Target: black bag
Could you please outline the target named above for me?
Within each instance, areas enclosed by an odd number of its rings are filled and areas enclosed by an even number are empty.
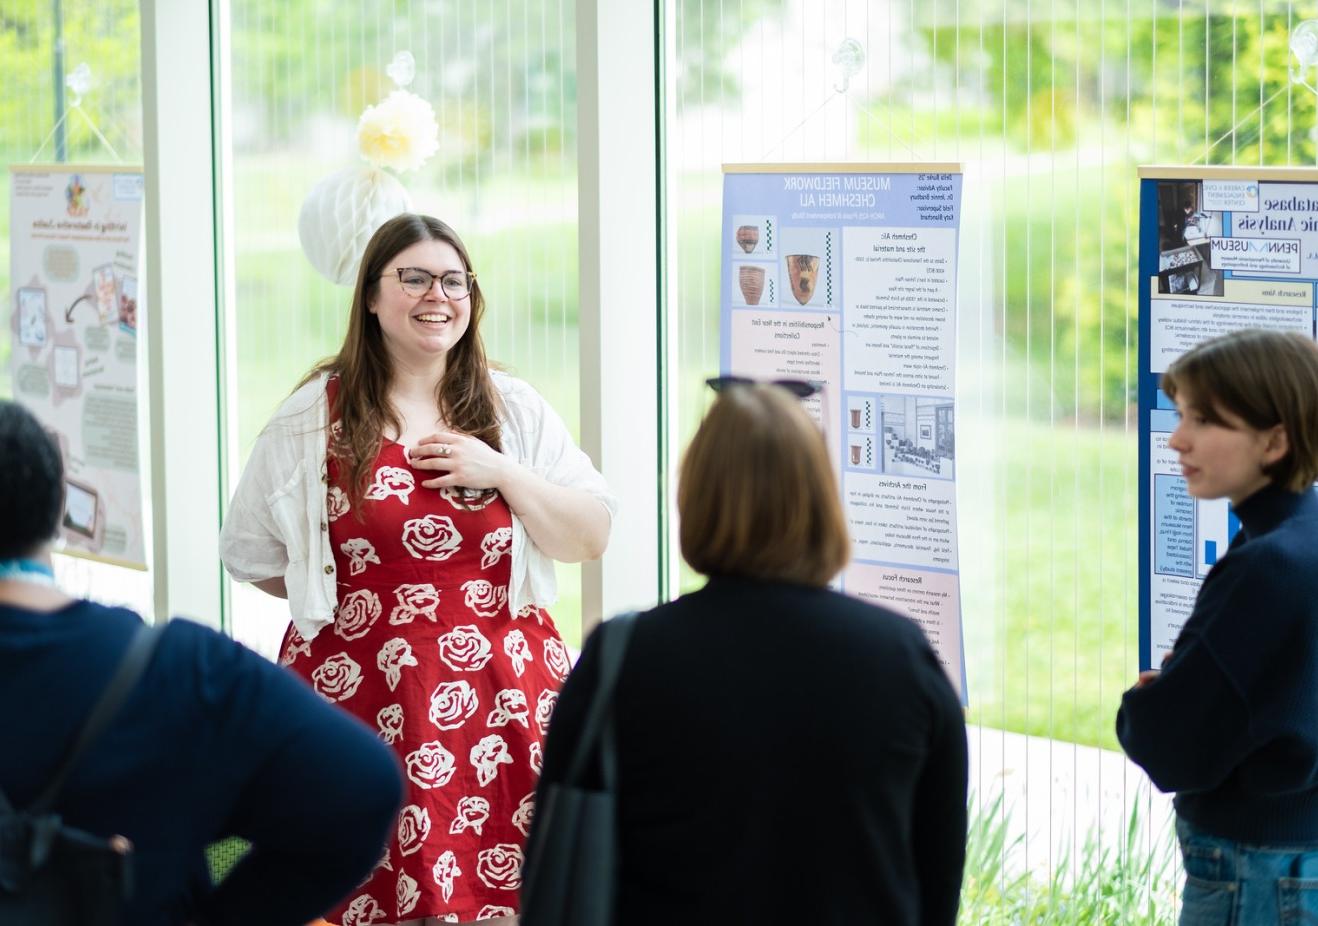
[[[162,628],[142,627],[138,630],[111,679],[49,784],[40,796],[24,810],[16,810],[0,790],[0,923],[27,926],[109,926],[118,922],[132,889],[132,844],[121,835],[106,839],[64,825],[53,809],[64,781],[80,756],[112,720],[141,677],[154,652]]]
[[[523,878],[521,926],[608,926],[612,923],[617,881],[617,762],[613,718],[613,694],[636,615],[635,611],[610,619],[597,631],[602,637],[598,684],[564,780],[560,783],[547,783],[535,811],[536,819]],[[590,761],[598,755],[602,790],[588,790],[579,784]]]

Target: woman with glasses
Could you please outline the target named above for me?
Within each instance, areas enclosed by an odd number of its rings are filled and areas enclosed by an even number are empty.
[[[710,577],[706,586],[637,617],[613,696],[619,841],[616,923],[639,926],[697,923],[949,926],[955,923],[965,848],[967,749],[961,706],[920,627],[902,616],[827,588],[849,558],[850,543],[832,464],[822,434],[797,399],[813,393],[812,383],[755,384],[722,378],[711,383],[721,392],[689,446],[681,468],[678,492],[681,552],[691,568]],[[542,786],[563,780],[599,679],[600,636],[592,635],[563,690],[546,747]]]
[[[289,600],[292,619],[280,659],[324,697],[359,717],[393,747],[409,784],[398,824],[372,876],[327,917],[346,924],[461,922],[510,916],[516,912],[522,851],[531,816],[544,732],[571,660],[547,611],[556,598],[553,562],[597,559],[605,548],[616,503],[588,458],[573,444],[560,418],[528,384],[489,368],[478,331],[484,303],[466,249],[452,228],[429,216],[403,214],[382,225],[364,249],[343,348],[312,371],[260,434],[222,529],[222,557],[231,575]],[[309,755],[308,776],[335,774]]]

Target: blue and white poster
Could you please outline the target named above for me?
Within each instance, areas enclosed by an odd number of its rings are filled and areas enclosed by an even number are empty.
[[[1199,501],[1188,494],[1177,456],[1167,445],[1178,419],[1173,403],[1158,389],[1160,375],[1176,358],[1203,340],[1244,328],[1266,328],[1315,336],[1315,285],[1318,281],[1318,170],[1289,168],[1141,167],[1139,276],[1140,320],[1139,375],[1140,469],[1140,668],[1156,668],[1172,647],[1192,609],[1200,584],[1210,568],[1226,551],[1239,526],[1227,499]]]
[[[957,255],[962,181],[961,165],[725,165],[724,172],[721,303],[721,365],[723,372],[761,379],[803,379],[822,384],[822,391],[806,402],[829,439],[853,542],[853,561],[838,579],[843,590],[902,611],[921,625],[965,701],[957,537],[955,412],[954,407]]]

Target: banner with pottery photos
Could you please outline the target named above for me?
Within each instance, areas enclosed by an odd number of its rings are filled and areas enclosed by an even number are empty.
[[[143,175],[140,167],[22,166],[10,170],[10,367],[13,397],[37,416],[60,448],[66,471],[66,507],[61,526],[64,552],[140,569],[146,568],[139,444],[138,368],[138,330],[141,308],[140,239],[143,211]]]
[[[1297,168],[1149,166],[1140,168],[1139,317],[1139,420],[1140,668],[1157,668],[1173,646],[1193,608],[1201,583],[1238,533],[1241,525],[1227,499],[1199,499],[1190,495],[1177,452],[1168,445],[1179,420],[1174,403],[1159,389],[1161,374],[1181,355],[1204,340],[1248,327],[1300,333],[1313,339],[1318,315],[1318,169]]]
[[[823,388],[805,404],[825,432],[832,454],[853,543],[853,560],[837,581],[844,591],[903,612],[921,625],[964,702],[966,693],[957,545],[954,387],[957,259],[962,179],[961,165],[787,164],[724,166],[721,302],[721,371],[762,380],[803,379]]]

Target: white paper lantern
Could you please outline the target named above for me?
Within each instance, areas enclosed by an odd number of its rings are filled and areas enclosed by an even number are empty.
[[[340,285],[350,286],[355,283],[359,263],[369,239],[384,222],[402,213],[412,211],[411,199],[402,184],[390,174],[372,167],[347,169],[328,176],[313,187],[302,204],[298,226],[302,248],[312,266],[326,278]]]

